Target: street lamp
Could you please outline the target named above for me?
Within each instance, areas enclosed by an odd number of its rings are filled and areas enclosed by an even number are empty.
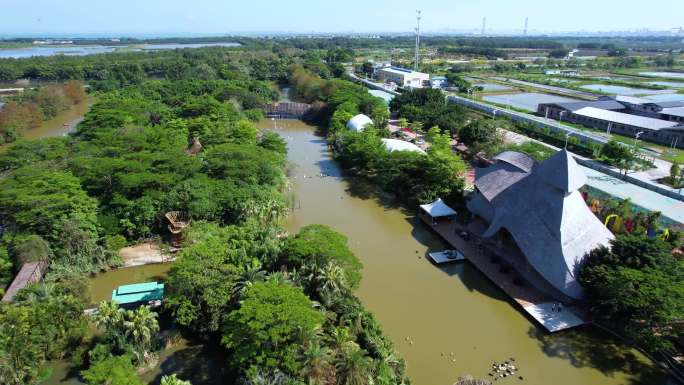
[[[567,151],[568,140],[571,135],[571,132],[567,131],[566,130],[565,137],[565,147],[564,147]]]
[[[567,113],[565,112],[567,111],[560,111],[559,114],[559,123],[563,121],[562,120],[563,114]]]
[[[610,134],[612,127],[612,122],[610,122],[608,123],[607,132],[605,133]]]
[[[640,131],[635,134],[635,136],[634,147],[637,148],[637,142],[640,136],[645,133],[644,131]]]

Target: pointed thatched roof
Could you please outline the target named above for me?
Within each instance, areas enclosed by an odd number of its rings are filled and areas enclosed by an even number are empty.
[[[586,177],[570,154],[565,150],[561,150],[539,165],[537,172],[540,177],[552,186],[557,188],[567,193],[573,192],[586,184]]]
[[[202,151],[203,147],[199,140],[199,138],[195,137],[190,147],[186,150],[186,154],[189,155],[195,155]]]
[[[531,266],[559,293],[573,299],[582,298],[582,289],[576,278],[578,268],[587,253],[598,246],[607,245],[613,236],[588,208],[578,190],[586,181],[585,175],[567,151],[560,151],[550,158],[525,172],[525,164],[512,165],[519,162],[520,157],[507,155],[488,168],[476,170],[476,183],[477,192],[468,202],[468,209],[488,222],[490,227],[481,235],[486,239],[494,236],[502,229],[507,230]]]

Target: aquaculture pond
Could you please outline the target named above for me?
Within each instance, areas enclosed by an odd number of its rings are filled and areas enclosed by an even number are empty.
[[[620,95],[644,95],[661,93],[663,90],[654,90],[650,89],[634,88],[622,86],[599,84],[590,84],[581,86],[581,88],[593,91],[596,91],[604,93]]]
[[[517,94],[493,95],[489,95],[482,97],[483,100],[499,104],[512,106],[513,107],[526,110],[532,112],[537,111],[538,104],[547,103],[552,103],[573,102],[578,100],[576,99],[541,93],[519,93]]]

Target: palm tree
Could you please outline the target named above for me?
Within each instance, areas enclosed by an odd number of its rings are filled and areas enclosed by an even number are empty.
[[[317,278],[318,282],[318,292],[327,291],[334,294],[348,290],[347,282],[344,270],[338,265],[331,261],[324,267],[318,270]]]
[[[364,319],[366,315],[365,311],[359,307],[355,307],[345,315],[343,319],[346,324],[349,328],[352,333],[356,335],[360,334],[363,330],[364,324]]]
[[[124,322],[125,335],[130,339],[135,348],[136,354],[140,354],[143,358],[147,355],[151,347],[152,336],[155,332],[159,331],[159,327],[157,319],[157,313],[151,311],[148,306],[141,306],[136,311],[128,310],[126,313],[126,319]]]
[[[337,355],[341,355],[344,351],[349,350],[358,350],[358,344],[352,340],[352,338],[349,329],[345,327],[334,327],[329,334],[329,343],[335,351]]]
[[[253,263],[250,265],[248,265],[243,268],[243,271],[233,287],[232,294],[234,300],[238,300],[245,294],[246,290],[254,284],[265,280],[267,275],[265,271],[261,270],[261,265],[258,263]]]
[[[190,381],[185,381],[177,378],[175,373],[170,376],[163,376],[161,379],[161,385],[192,385]]]
[[[318,341],[311,343],[303,353],[304,367],[302,371],[302,376],[306,378],[309,385],[318,385],[335,383],[334,382],[335,375],[334,368],[331,364],[331,352],[329,348],[320,345]]]
[[[293,283],[287,273],[281,271],[277,271],[268,275],[267,281],[272,282],[274,282],[281,285],[288,284],[288,285],[292,285]]]
[[[117,329],[122,324],[124,317],[124,313],[123,309],[120,309],[118,303],[114,302],[102,301],[98,306],[97,312],[95,314],[95,320],[96,326],[101,327],[107,330],[112,330]]]
[[[338,380],[338,384],[343,385],[367,385],[371,383],[372,365],[370,358],[366,356],[366,351],[359,349],[344,349],[336,364]]]

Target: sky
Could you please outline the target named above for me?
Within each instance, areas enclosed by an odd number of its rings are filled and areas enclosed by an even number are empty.
[[[643,29],[664,30],[684,26],[684,0],[546,0],[346,0],[340,1],[318,0],[42,0],[0,0],[0,36],[52,36],[89,35],[110,36],[242,34],[253,33],[323,33],[412,32],[415,25],[415,10],[422,9],[422,25],[425,32],[463,31],[468,30],[479,31],[483,16],[487,18],[487,31],[518,31],[523,29],[525,17],[529,17],[530,31],[542,32],[563,31],[619,31]]]

